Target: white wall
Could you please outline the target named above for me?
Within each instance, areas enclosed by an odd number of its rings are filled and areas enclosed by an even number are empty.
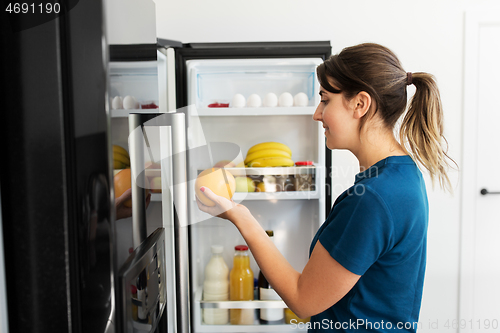
[[[156,0],[157,26],[158,37],[186,42],[284,41],[330,40],[333,47],[333,53],[338,53],[344,47],[367,41],[380,43],[392,49],[399,57],[407,71],[425,71],[436,75],[440,87],[445,113],[445,131],[449,144],[449,153],[460,166],[462,158],[462,120],[463,70],[464,14],[468,8],[479,8],[494,5],[498,1],[474,0],[378,0],[341,1],[337,0],[260,0],[246,1],[224,0],[200,1]],[[421,315],[422,331],[430,331],[429,323],[439,321],[439,331],[443,330],[446,321],[456,319],[458,314],[460,205],[459,172],[451,172],[451,178],[456,187],[455,195],[446,194],[428,182],[428,192],[430,204],[430,221],[428,237],[428,262]],[[334,153],[334,162],[337,156],[345,156],[345,153]]]
[[[107,43],[110,44],[156,44],[156,22],[154,18],[155,8],[155,3],[151,0],[104,0],[104,9]]]

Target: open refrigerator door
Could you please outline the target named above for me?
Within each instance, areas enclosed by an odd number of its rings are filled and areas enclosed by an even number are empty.
[[[216,166],[223,167],[235,177],[237,187],[232,200],[247,206],[265,230],[274,230],[274,242],[279,250],[296,270],[302,271],[307,262],[310,243],[325,217],[325,154],[324,138],[321,124],[313,120],[312,116],[319,102],[319,84],[316,78],[316,68],[324,58],[298,58],[218,59],[194,59],[186,61],[187,100],[188,179],[193,180],[188,186],[190,236],[192,320],[194,332],[257,332],[298,331],[301,327],[294,326],[286,315],[278,325],[260,325],[259,312],[268,309],[281,309],[284,313],[286,305],[282,300],[213,301],[203,300],[205,269],[210,259],[211,245],[219,245],[223,247],[222,257],[231,270],[233,264],[234,246],[246,243],[238,231],[230,222],[201,212],[196,205],[194,181],[201,171]],[[205,309],[251,309],[252,320],[242,325],[236,325],[229,322],[218,325],[208,324],[202,315]],[[263,143],[262,147],[270,150],[290,149],[292,162],[276,159],[272,163],[267,160],[250,160],[249,149]],[[256,279],[259,269],[251,255],[250,266]],[[262,157],[274,157],[270,153]]]
[[[113,47],[109,73],[110,81],[111,129],[115,182],[117,175],[126,169],[130,170],[132,190],[132,216],[119,219],[115,225],[117,264],[119,271],[117,275],[118,295],[119,301],[117,307],[121,330],[125,332],[175,332],[177,320],[176,315],[176,286],[174,218],[174,197],[169,187],[176,175],[174,168],[175,160],[171,158],[178,145],[183,145],[185,141],[183,134],[179,134],[174,128],[184,130],[184,114],[165,113],[171,103],[175,103],[175,84],[167,85],[174,75],[168,64],[172,62],[172,53],[154,44],[137,46],[131,45]],[[145,200],[149,192],[152,199],[146,209]],[[176,135],[181,137],[180,141],[175,139]],[[174,96],[173,100],[169,101],[169,96]]]

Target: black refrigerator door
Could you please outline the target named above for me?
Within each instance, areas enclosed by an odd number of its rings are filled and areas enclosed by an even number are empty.
[[[112,213],[108,129],[106,106],[107,76],[106,70],[107,56],[104,32],[102,0],[80,2],[68,12],[44,23],[18,32],[11,31],[8,21],[2,18],[2,86],[1,139],[3,148],[0,181],[9,328],[9,332],[110,332],[113,328],[112,318],[114,305],[112,243]],[[58,1],[62,8],[71,8],[70,1]],[[31,16],[20,16],[20,20],[29,20]]]
[[[331,46],[329,41],[309,41],[305,42],[252,42],[230,43],[195,43],[183,44],[183,47],[176,49],[176,54],[177,108],[181,108],[187,106],[188,102],[187,98],[186,61],[196,59],[245,59],[268,58],[320,58],[325,60],[331,56]],[[325,216],[328,216],[332,205],[332,201],[330,188],[331,178],[331,151],[326,149],[325,161],[326,183],[326,209]]]

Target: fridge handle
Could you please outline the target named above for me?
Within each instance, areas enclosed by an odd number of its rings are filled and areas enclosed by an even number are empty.
[[[157,51],[158,57],[158,78],[159,100],[160,113],[173,112],[176,110],[176,93],[175,70],[175,51],[172,47],[167,49],[160,49]]]
[[[182,333],[190,333],[190,303],[189,280],[189,261],[188,226],[188,192],[186,139],[185,118],[185,113],[175,113],[170,115],[172,126],[172,151],[173,157],[172,161],[174,192],[174,225],[176,262],[177,302],[178,306],[177,317],[177,332]]]
[[[188,216],[187,163],[185,117],[185,113],[165,113],[158,117],[162,119],[158,122],[158,126],[170,126],[169,129],[160,127],[161,150],[162,166],[162,183],[171,187],[172,191],[162,186],[166,191],[162,191],[162,199],[164,214],[167,219],[173,215],[174,226],[175,274],[176,289],[175,295],[177,305],[176,314],[177,328],[176,332],[181,333],[190,333],[190,301],[189,278]],[[172,171],[172,178],[170,182],[163,178],[163,175],[167,175],[166,167],[170,167]],[[171,143],[168,148],[165,143],[169,141]],[[169,201],[168,208],[164,201]],[[169,210],[173,207],[173,213]],[[171,204],[173,198],[173,206]]]
[[[145,184],[145,175],[142,171],[145,164],[143,150],[142,152],[144,139],[142,129],[143,121],[140,115],[134,114],[129,114],[129,152],[131,165],[130,167],[131,171],[132,199],[132,218],[133,240],[133,246],[135,250],[147,237],[146,212],[145,206],[146,200],[145,190],[137,184]],[[135,130],[139,127],[141,130]]]
[[[185,117],[185,113],[160,113],[158,114],[129,114],[129,126],[130,132],[129,143],[132,177],[132,191],[134,247],[139,245],[147,238],[145,206],[145,192],[136,184],[145,181],[137,177],[145,177],[144,172],[139,172],[144,164],[144,155],[142,151],[144,145],[150,146],[151,142],[147,142],[142,130],[146,126],[160,126],[160,138],[168,138],[168,132],[171,132],[171,149],[169,154],[168,149],[161,148],[162,174],[167,174],[163,170],[166,160],[172,171],[172,180],[170,184],[173,193],[173,200],[175,268],[175,273],[177,313],[177,333],[190,333],[190,302],[189,279],[189,255],[188,232],[188,194],[187,163]],[[161,126],[169,126],[170,130],[162,130]],[[162,199],[169,197],[162,194]],[[166,179],[161,179],[163,184]],[[138,126],[141,130],[136,130]]]
[[[176,94],[175,61],[175,50],[172,48],[168,48],[167,51],[167,100],[168,104],[167,105],[167,110],[172,113],[176,108]]]

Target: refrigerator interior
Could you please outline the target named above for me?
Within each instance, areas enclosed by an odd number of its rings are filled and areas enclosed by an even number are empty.
[[[144,61],[118,62],[110,62],[109,69],[109,100],[111,112],[111,136],[112,144],[121,146],[130,153],[129,146],[129,113],[159,113],[159,90],[163,88],[159,82],[158,61]],[[160,228],[164,228],[165,247],[164,252],[164,262],[160,263],[160,267],[164,267],[166,271],[166,286],[167,290],[166,313],[169,332],[175,331],[175,279],[174,237],[172,216],[168,215],[172,209],[163,209],[162,205],[169,205],[170,200],[162,200],[162,193],[152,193],[150,203],[146,211],[147,235],[150,236]],[[115,226],[117,262],[117,267],[121,268],[129,261],[130,251],[134,249],[132,217],[116,220]],[[117,104],[113,104],[113,99],[117,96],[133,96],[139,103],[133,108],[116,108]],[[160,176],[160,167],[147,175]],[[160,132],[156,128],[148,132]],[[114,169],[115,174],[122,170]],[[141,327],[141,323],[137,323],[136,327]],[[159,150],[154,156],[159,156]],[[148,184],[144,184],[147,189]]]
[[[243,161],[249,148],[258,143],[272,141],[284,143],[292,150],[292,161],[314,161],[314,189],[310,191],[266,192],[254,193],[236,192],[233,199],[247,206],[264,228],[273,230],[275,244],[295,269],[301,272],[308,259],[310,242],[325,217],[325,202],[324,198],[325,178],[324,174],[325,156],[324,137],[321,124],[313,120],[312,116],[319,101],[319,84],[316,78],[315,68],[324,60],[312,58],[296,59],[250,59],[198,60],[186,61],[189,109],[188,113],[189,179],[194,180],[199,172],[222,160],[233,161],[235,165]],[[224,246],[223,258],[230,269],[233,265],[234,245],[246,244],[238,231],[230,222],[209,216],[198,209],[195,199],[194,181],[189,185],[191,262],[191,291],[193,302],[193,326],[195,332],[258,332],[291,331],[290,325],[259,325],[257,315],[253,325],[205,325],[202,319],[201,301],[205,267],[211,256],[210,247],[215,244]],[[286,91],[293,96],[303,91],[309,99],[307,106],[273,107],[232,107],[231,100],[235,94],[241,94],[247,99],[252,94],[258,94],[262,100],[269,91],[279,96]],[[292,176],[300,171],[298,167],[278,168],[227,168],[233,175],[240,176],[250,175],[255,179],[262,174],[279,176],[285,172]],[[259,269],[252,257],[251,266],[254,277],[258,277]],[[207,105],[215,103],[230,103],[229,107],[212,108]],[[207,146],[208,154],[194,148]]]

